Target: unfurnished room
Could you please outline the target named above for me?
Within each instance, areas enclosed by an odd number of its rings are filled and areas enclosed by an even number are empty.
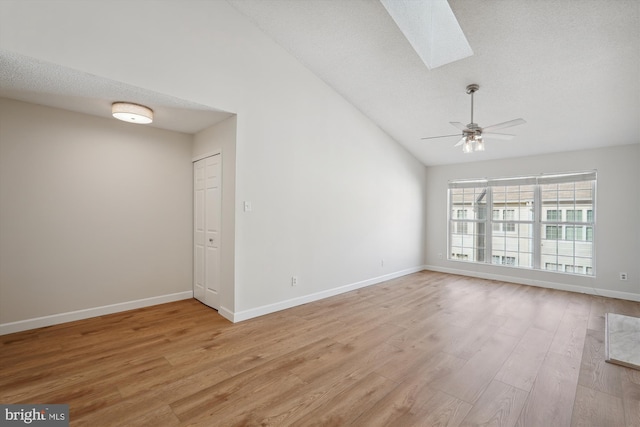
[[[640,0],[1,0],[0,5],[0,425],[101,426],[594,426],[640,426]]]

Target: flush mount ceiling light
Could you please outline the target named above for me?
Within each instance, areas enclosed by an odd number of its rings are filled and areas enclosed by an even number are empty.
[[[153,111],[148,107],[136,104],[124,102],[116,102],[112,104],[112,114],[114,118],[131,123],[144,124],[152,123],[153,119]]]

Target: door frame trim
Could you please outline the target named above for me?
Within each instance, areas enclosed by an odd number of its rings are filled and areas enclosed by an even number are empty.
[[[222,149],[218,149],[213,151],[212,151],[193,157],[191,162],[194,163],[200,160],[217,155],[222,155]]]

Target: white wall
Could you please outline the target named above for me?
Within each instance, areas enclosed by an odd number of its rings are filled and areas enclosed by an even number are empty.
[[[234,319],[242,319],[419,269],[423,265],[425,176],[427,169],[335,92],[225,2],[179,1],[156,2],[128,1],[126,12],[115,2],[55,1],[0,1],[0,48],[224,110],[237,113],[236,157],[235,280]],[[244,213],[238,206],[244,201],[252,201],[253,212]],[[299,276],[299,286],[291,287],[289,278]]]
[[[191,290],[192,272],[191,240],[192,136],[0,98],[0,325],[8,323],[148,299],[159,302],[158,297],[185,298]]]
[[[478,162],[428,168],[427,177],[428,183],[426,265],[431,269],[491,278],[499,278],[516,282],[636,300],[640,300],[640,201],[640,144],[512,159]],[[595,170],[599,171],[597,176],[595,249],[596,263],[596,277],[554,273],[451,261],[446,260],[447,248],[447,184],[449,180],[470,178],[518,176],[545,173]],[[619,281],[619,272],[628,272],[628,281]],[[438,258],[439,253],[443,254],[443,259]]]
[[[198,133],[194,136],[193,154],[194,160],[211,154],[218,153],[222,156],[222,205],[221,228],[221,249],[220,278],[221,282],[219,287],[220,303],[219,313],[230,319],[234,319],[235,295],[235,223],[236,205],[235,196],[236,154],[236,139],[237,117],[233,116]]]

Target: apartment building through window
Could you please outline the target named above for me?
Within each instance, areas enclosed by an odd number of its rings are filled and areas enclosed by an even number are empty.
[[[448,258],[454,260],[543,270],[575,274],[594,275],[594,252],[596,171],[508,178],[450,181],[449,186],[449,244]]]

